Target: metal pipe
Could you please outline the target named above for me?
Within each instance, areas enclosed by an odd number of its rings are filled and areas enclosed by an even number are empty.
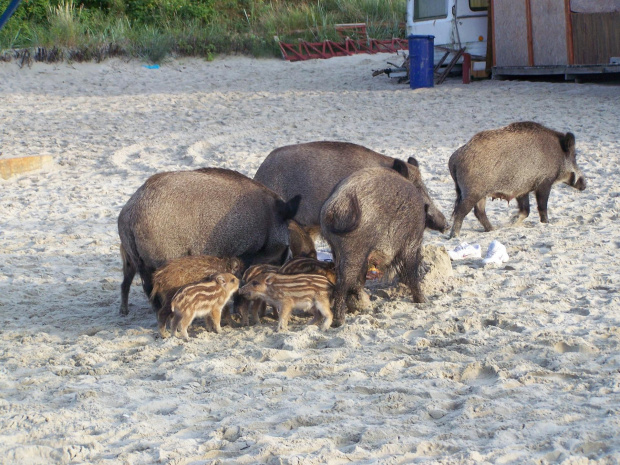
[[[18,6],[20,4],[21,0],[12,0],[12,1],[7,8],[0,18],[0,31],[2,28],[8,20],[12,15]]]
[[[406,31],[407,36],[414,33],[413,32],[414,24],[413,20],[414,12],[414,0],[407,0],[406,19],[406,27],[407,33]]]

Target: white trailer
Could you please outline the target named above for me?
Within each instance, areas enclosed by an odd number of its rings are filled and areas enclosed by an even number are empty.
[[[488,14],[489,0],[407,0],[407,35],[431,35],[435,37],[433,45],[456,50],[465,48],[465,52],[478,60],[483,60],[486,55],[487,48]],[[435,60],[436,64],[441,58],[441,53],[435,53]]]

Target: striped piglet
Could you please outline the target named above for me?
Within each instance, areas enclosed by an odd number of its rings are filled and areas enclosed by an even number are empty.
[[[220,322],[222,309],[231,297],[239,288],[239,279],[230,273],[218,273],[205,281],[185,286],[178,290],[172,299],[171,304],[172,317],[171,322],[171,332],[174,336],[179,329],[182,337],[187,341],[189,338],[187,329],[196,317],[202,317],[211,322],[213,328],[216,333],[221,332]]]
[[[325,318],[321,327],[324,331],[330,327],[333,317],[330,306],[330,299],[333,287],[326,277],[316,274],[300,274],[288,275],[267,272],[253,278],[239,290],[239,294],[249,299],[260,299],[276,309],[279,317],[278,331],[286,331],[288,327],[288,321],[293,310],[297,309],[304,310],[311,310],[315,313],[311,324],[318,324],[322,317]]]

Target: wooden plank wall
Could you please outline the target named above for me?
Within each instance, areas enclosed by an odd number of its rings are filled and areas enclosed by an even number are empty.
[[[532,22],[533,58],[534,65],[564,65],[568,64],[568,60],[566,38],[566,26],[565,7],[564,2],[560,2],[556,0],[531,0]]]
[[[613,13],[571,13],[573,36],[574,58],[575,64],[605,64],[609,63],[611,57],[620,57],[620,12]]]
[[[494,40],[495,66],[528,66],[527,18],[525,1],[505,0],[493,0]]]

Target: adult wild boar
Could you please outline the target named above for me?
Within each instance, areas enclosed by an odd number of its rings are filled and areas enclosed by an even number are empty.
[[[535,192],[540,219],[544,223],[548,222],[547,205],[552,184],[563,182],[579,190],[586,189],[586,181],[576,163],[575,138],[572,133],[560,133],[533,122],[518,122],[499,129],[483,131],[477,134],[465,145],[456,150],[449,159],[449,169],[456,188],[456,200],[453,215],[454,221],[450,237],[458,236],[465,216],[473,209],[476,216],[487,232],[493,229],[485,213],[486,198],[510,200],[516,199],[520,211],[515,224],[521,223],[530,213],[529,192]]]
[[[394,270],[411,291],[414,302],[426,302],[420,286],[421,245],[425,228],[440,229],[434,218],[428,214],[431,205],[422,191],[396,171],[384,168],[366,168],[355,172],[338,185],[321,210],[321,233],[331,247],[335,261],[337,280],[333,295],[334,325],[341,325],[344,321],[347,304],[360,296],[366,277],[368,259],[371,255],[384,271]],[[406,169],[403,162],[397,162],[395,168]]]
[[[338,183],[353,173],[363,168],[378,167],[392,168],[396,159],[381,154],[359,145],[343,142],[319,141],[281,147],[274,150],[267,156],[255,174],[254,178],[284,198],[289,198],[300,194],[304,200],[300,206],[295,219],[301,224],[316,238],[320,229],[319,222],[321,208]],[[434,223],[442,232],[446,223],[443,215],[430,198],[421,177],[417,161],[412,157],[400,166],[404,174],[418,189],[429,206],[428,214],[436,219]]]
[[[118,220],[124,278],[121,288],[121,314],[128,314],[128,293],[136,271],[141,275],[144,292],[150,297],[152,290],[152,273],[169,260],[189,255],[211,255],[217,257],[238,257],[247,266],[256,263],[283,264],[289,253],[289,235],[287,223],[296,213],[301,198],[296,197],[287,202],[262,185],[235,171],[216,168],[206,168],[197,170],[159,173],[149,178],[133,195],[121,211]],[[160,308],[157,301],[152,303],[156,311]]]

